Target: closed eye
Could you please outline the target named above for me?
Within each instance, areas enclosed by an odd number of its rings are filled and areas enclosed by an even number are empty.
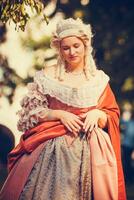
[[[75,46],[73,47],[77,48],[81,45],[77,43],[73,45]]]
[[[69,47],[67,46],[62,47],[63,49],[63,50],[67,51],[65,50],[69,50]]]
[[[62,49],[65,50],[65,51],[70,49],[70,46],[62,46]],[[80,44],[78,43],[76,43],[74,44],[73,45],[74,48],[79,48],[80,46]]]

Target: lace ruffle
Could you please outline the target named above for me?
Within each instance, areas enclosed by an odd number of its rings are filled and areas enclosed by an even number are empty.
[[[23,131],[25,131],[33,127],[37,124],[38,124],[40,115],[38,114],[43,111],[45,112],[43,113],[47,112],[48,108],[48,102],[45,94],[42,93],[42,88],[35,82],[28,84],[28,93],[22,100],[20,104],[21,104],[22,109],[17,112],[18,116],[19,116],[19,120],[17,124],[17,126],[18,130]]]
[[[39,116],[41,119],[42,113],[43,110],[43,113],[47,113],[49,109],[48,106],[47,95],[48,95],[55,98],[63,103],[69,105],[67,106],[71,106],[79,108],[84,108],[92,106],[96,106],[98,102],[98,100],[105,88],[109,80],[109,78],[103,71],[99,70],[96,76],[92,78],[92,79],[82,86],[78,88],[75,88],[64,85],[57,81],[48,77],[45,75],[43,70],[37,72],[34,78],[34,82],[28,84],[28,93],[23,99],[21,102],[22,110],[18,111],[19,119],[17,126],[19,131],[24,131],[37,125],[39,121]]]
[[[98,100],[100,96],[104,90],[109,80],[109,78],[102,70],[98,70],[96,75],[91,80],[87,81],[87,83],[80,87],[76,88],[67,86],[62,84],[56,80],[48,77],[44,74],[44,70],[40,70],[42,71],[37,72],[35,78],[36,82],[38,83],[39,87],[43,87],[43,92],[44,94],[48,94],[52,97],[56,98],[57,99],[63,103],[68,104],[66,105],[71,106],[79,108],[84,108],[92,106],[96,106],[98,102]]]

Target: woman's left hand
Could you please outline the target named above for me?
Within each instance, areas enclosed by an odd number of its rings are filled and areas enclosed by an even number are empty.
[[[80,117],[84,119],[83,131],[84,130],[86,132],[92,132],[93,129],[98,127],[98,123],[100,116],[100,110],[96,109],[92,109],[94,110],[91,110],[86,113],[80,115]]]

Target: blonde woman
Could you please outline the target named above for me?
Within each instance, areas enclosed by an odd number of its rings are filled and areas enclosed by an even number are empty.
[[[24,97],[21,103],[22,108],[19,112],[20,118],[18,124],[18,129],[24,132],[22,136],[19,144],[9,155],[9,175],[1,192],[0,199],[5,200],[40,200],[88,200],[92,199],[97,200],[126,200],[120,152],[119,119],[119,110],[115,99],[109,85],[109,77],[102,71],[97,69],[92,54],[91,40],[92,36],[91,26],[85,24],[79,19],[75,20],[70,18],[60,21],[57,25],[56,30],[51,40],[51,47],[56,49],[57,53],[57,64],[46,68],[36,73],[33,83],[28,84],[29,93]]]

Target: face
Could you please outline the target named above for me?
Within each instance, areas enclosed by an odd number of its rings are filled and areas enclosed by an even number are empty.
[[[84,59],[85,51],[85,47],[82,41],[82,40],[77,37],[73,36],[68,36],[70,37],[63,38],[61,42],[61,53],[64,59],[67,63],[68,64],[72,66],[84,65]]]

